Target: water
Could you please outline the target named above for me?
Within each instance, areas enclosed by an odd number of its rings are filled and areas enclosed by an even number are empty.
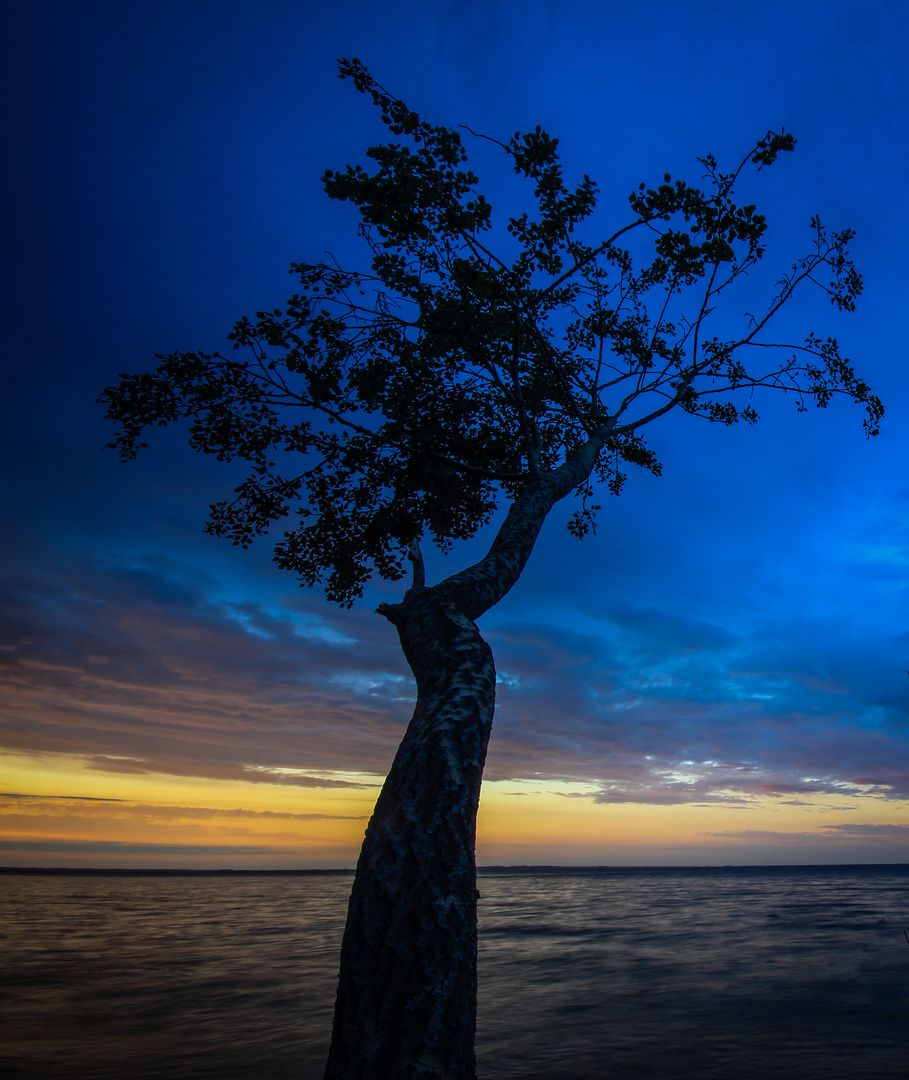
[[[877,867],[487,871],[481,875],[478,1063],[483,1080],[814,1080],[903,1080],[909,1073],[909,947],[902,931],[909,923],[909,866]],[[319,1080],[327,1049],[337,960],[350,875],[5,875],[0,876],[0,1074],[7,1080],[120,1080],[124,1078]]]
[[[566,871],[482,880],[483,903],[479,1051],[482,1076],[515,1080],[695,1080],[840,1080],[904,1080],[909,1074],[909,947],[901,928],[909,923],[909,866],[893,867]]]

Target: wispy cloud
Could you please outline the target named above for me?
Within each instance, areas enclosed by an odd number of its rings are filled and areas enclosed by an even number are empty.
[[[0,798],[15,799],[9,806],[9,811],[16,814],[24,813],[52,817],[70,817],[74,811],[81,816],[97,815],[106,819],[135,817],[148,821],[226,819],[245,819],[262,822],[279,821],[365,820],[366,815],[353,815],[318,813],[301,813],[265,810],[132,803],[127,800],[69,796],[36,796],[0,794]],[[6,811],[0,803],[0,816]],[[69,806],[74,801],[77,807]]]
[[[111,564],[79,568],[46,578],[28,593],[7,589],[0,687],[3,697],[3,740],[10,751],[81,754],[92,770],[142,773],[154,771],[176,775],[325,787],[358,786],[358,782],[331,776],[345,770],[383,775],[410,709],[397,686],[406,669],[395,639],[376,618],[349,619],[337,628],[308,614],[305,603],[293,596],[280,612],[245,603],[239,616],[235,605],[210,599],[211,582],[188,582],[188,567]]]
[[[146,773],[323,788],[359,787],[368,782],[345,774],[384,774],[412,707],[412,683],[391,628],[369,611],[335,612],[301,593],[263,604],[219,602],[211,582],[195,582],[186,566],[120,559],[48,574],[30,593],[7,590],[2,675],[4,745],[17,752],[78,754],[90,771]],[[637,608],[626,602],[602,605],[582,630],[518,620],[504,610],[486,629],[499,667],[498,705],[487,775],[491,779],[552,777],[594,783],[597,802],[669,805],[691,802],[743,805],[759,797],[804,801],[819,796],[909,798],[909,678],[897,667],[904,641],[860,639],[845,629],[797,618],[732,630],[704,620],[686,619],[652,605]]]

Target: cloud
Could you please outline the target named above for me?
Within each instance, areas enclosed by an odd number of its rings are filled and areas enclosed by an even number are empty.
[[[98,558],[42,574],[27,589],[7,581],[0,641],[3,745],[12,752],[76,754],[90,770],[171,775],[326,788],[356,787],[369,782],[349,774],[385,774],[414,702],[411,677],[391,627],[367,609],[338,612],[306,593],[273,592],[255,603],[191,563],[154,557]],[[865,637],[842,626],[794,617],[732,628],[647,605],[606,599],[593,611],[562,609],[549,622],[524,620],[506,603],[487,618],[483,630],[494,650],[500,683],[486,778],[579,780],[596,786],[596,802],[671,805],[692,802],[740,807],[769,796],[795,806],[819,796],[909,798],[909,686],[899,640]]]
[[[55,800],[100,803],[121,803],[125,801],[117,798],[87,796],[63,795],[34,795],[25,793],[9,792],[0,792],[0,799],[47,800]]]
[[[828,794],[909,798],[909,680],[899,681],[900,644],[892,639],[867,640],[838,628],[793,617],[736,633],[701,622],[683,620],[652,607],[632,611],[627,603],[602,610],[583,633],[541,624],[496,626],[490,634],[502,673],[488,775],[550,775],[599,783],[598,801],[672,804],[692,801],[734,804],[761,796],[801,798]]]
[[[826,832],[842,836],[871,837],[893,836],[905,841],[909,841],[909,824],[840,824],[823,826]]]
[[[177,562],[98,560],[44,576],[26,592],[8,582],[4,595],[0,688],[3,699],[2,745],[20,752],[79,754],[92,769],[126,772],[144,772],[312,786],[356,786],[356,782],[328,775],[337,771],[385,773],[413,704],[400,680],[408,673],[393,631],[377,616],[358,613],[326,622],[302,596],[269,605],[217,599],[224,586]]]
[[[175,844],[120,841],[51,839],[47,840],[29,839],[24,840],[0,838],[0,854],[7,852],[14,854],[34,852],[41,855],[56,854],[135,856],[180,856],[186,858],[201,856],[233,857],[239,859],[245,856],[262,856],[299,855],[292,847],[261,845],[225,844]]]
[[[209,761],[201,765],[165,760],[152,760],[96,755],[86,759],[85,767],[90,770],[131,774],[149,774],[153,773],[209,779],[236,780],[252,783],[282,784],[313,788],[348,788],[361,789],[378,786],[377,784],[292,772],[275,768],[242,766]]]
[[[316,813],[299,813],[278,811],[144,804],[118,800],[71,796],[14,796],[0,793],[0,798],[16,798],[16,802],[9,804],[9,812],[17,815],[21,813],[69,818],[75,811],[80,816],[96,815],[107,819],[115,817],[133,817],[157,821],[196,819],[246,819],[262,821],[294,820],[299,821],[334,820],[365,820],[368,815],[351,815]],[[0,815],[7,812],[0,802]],[[76,807],[67,806],[71,800],[76,802]]]

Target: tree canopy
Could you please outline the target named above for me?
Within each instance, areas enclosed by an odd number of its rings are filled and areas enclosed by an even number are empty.
[[[579,501],[568,527],[581,537],[596,520],[592,479],[620,492],[627,462],[660,473],[661,464],[640,433],[646,425],[675,409],[722,425],[757,421],[751,390],[769,388],[792,392],[800,409],[845,395],[864,406],[866,434],[875,435],[884,408],[832,339],[808,331],[798,343],[779,344],[767,335],[772,319],[798,289],[814,283],[842,310],[852,310],[863,285],[848,251],[852,230],[830,231],[813,216],[808,253],[796,260],[757,313],[737,316],[733,335],[729,294],[764,256],[767,222],[754,206],[734,202],[734,186],[746,168],[769,166],[796,144],[791,134],[768,132],[727,172],[709,155],[702,158],[703,188],[669,177],[631,192],[622,220],[603,240],[591,239],[598,187],[587,175],[572,187],[562,175],[557,140],[540,128],[497,143],[513,171],[531,186],[530,210],[507,219],[507,237],[494,227],[493,210],[469,168],[461,130],[427,123],[373,79],[359,60],[339,61],[341,75],[372,100],[394,141],[367,150],[374,167],[352,166],[323,175],[327,196],[356,205],[370,267],[350,270],[331,262],[293,264],[300,288],[283,307],[240,319],[229,336],[235,353],[176,352],[162,357],[156,372],[126,375],[100,397],[118,429],[114,445],[125,460],[136,455],[146,428],[187,419],[191,446],[223,460],[242,459],[251,467],[230,500],[212,504],[207,530],[245,547],[276,522],[289,518],[274,559],[308,586],[324,583],[328,598],[349,606],[372,574],[399,579],[409,546],[427,535],[444,551],[488,522],[503,497],[510,501],[534,478],[556,469],[594,434],[599,442],[592,473],[575,488]]]

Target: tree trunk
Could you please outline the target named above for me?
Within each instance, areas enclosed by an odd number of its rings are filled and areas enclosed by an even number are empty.
[[[587,479],[613,425],[609,419],[560,468],[534,477],[513,503],[487,555],[480,562],[427,589],[416,566],[413,585],[399,605],[382,605],[378,611],[394,623],[417,684],[417,705],[369,823],[357,867],[342,946],[338,992],[325,1080],[475,1080],[477,902],[475,852],[476,814],[494,708],[495,670],[491,651],[473,621],[499,601],[518,580],[551,506]]]
[[[430,588],[409,591],[403,603],[382,611],[395,623],[418,686],[417,705],[368,827],[357,868],[342,948],[338,994],[326,1080],[475,1080],[477,912],[475,830],[481,780],[494,709],[495,675],[492,653],[471,619]]]

